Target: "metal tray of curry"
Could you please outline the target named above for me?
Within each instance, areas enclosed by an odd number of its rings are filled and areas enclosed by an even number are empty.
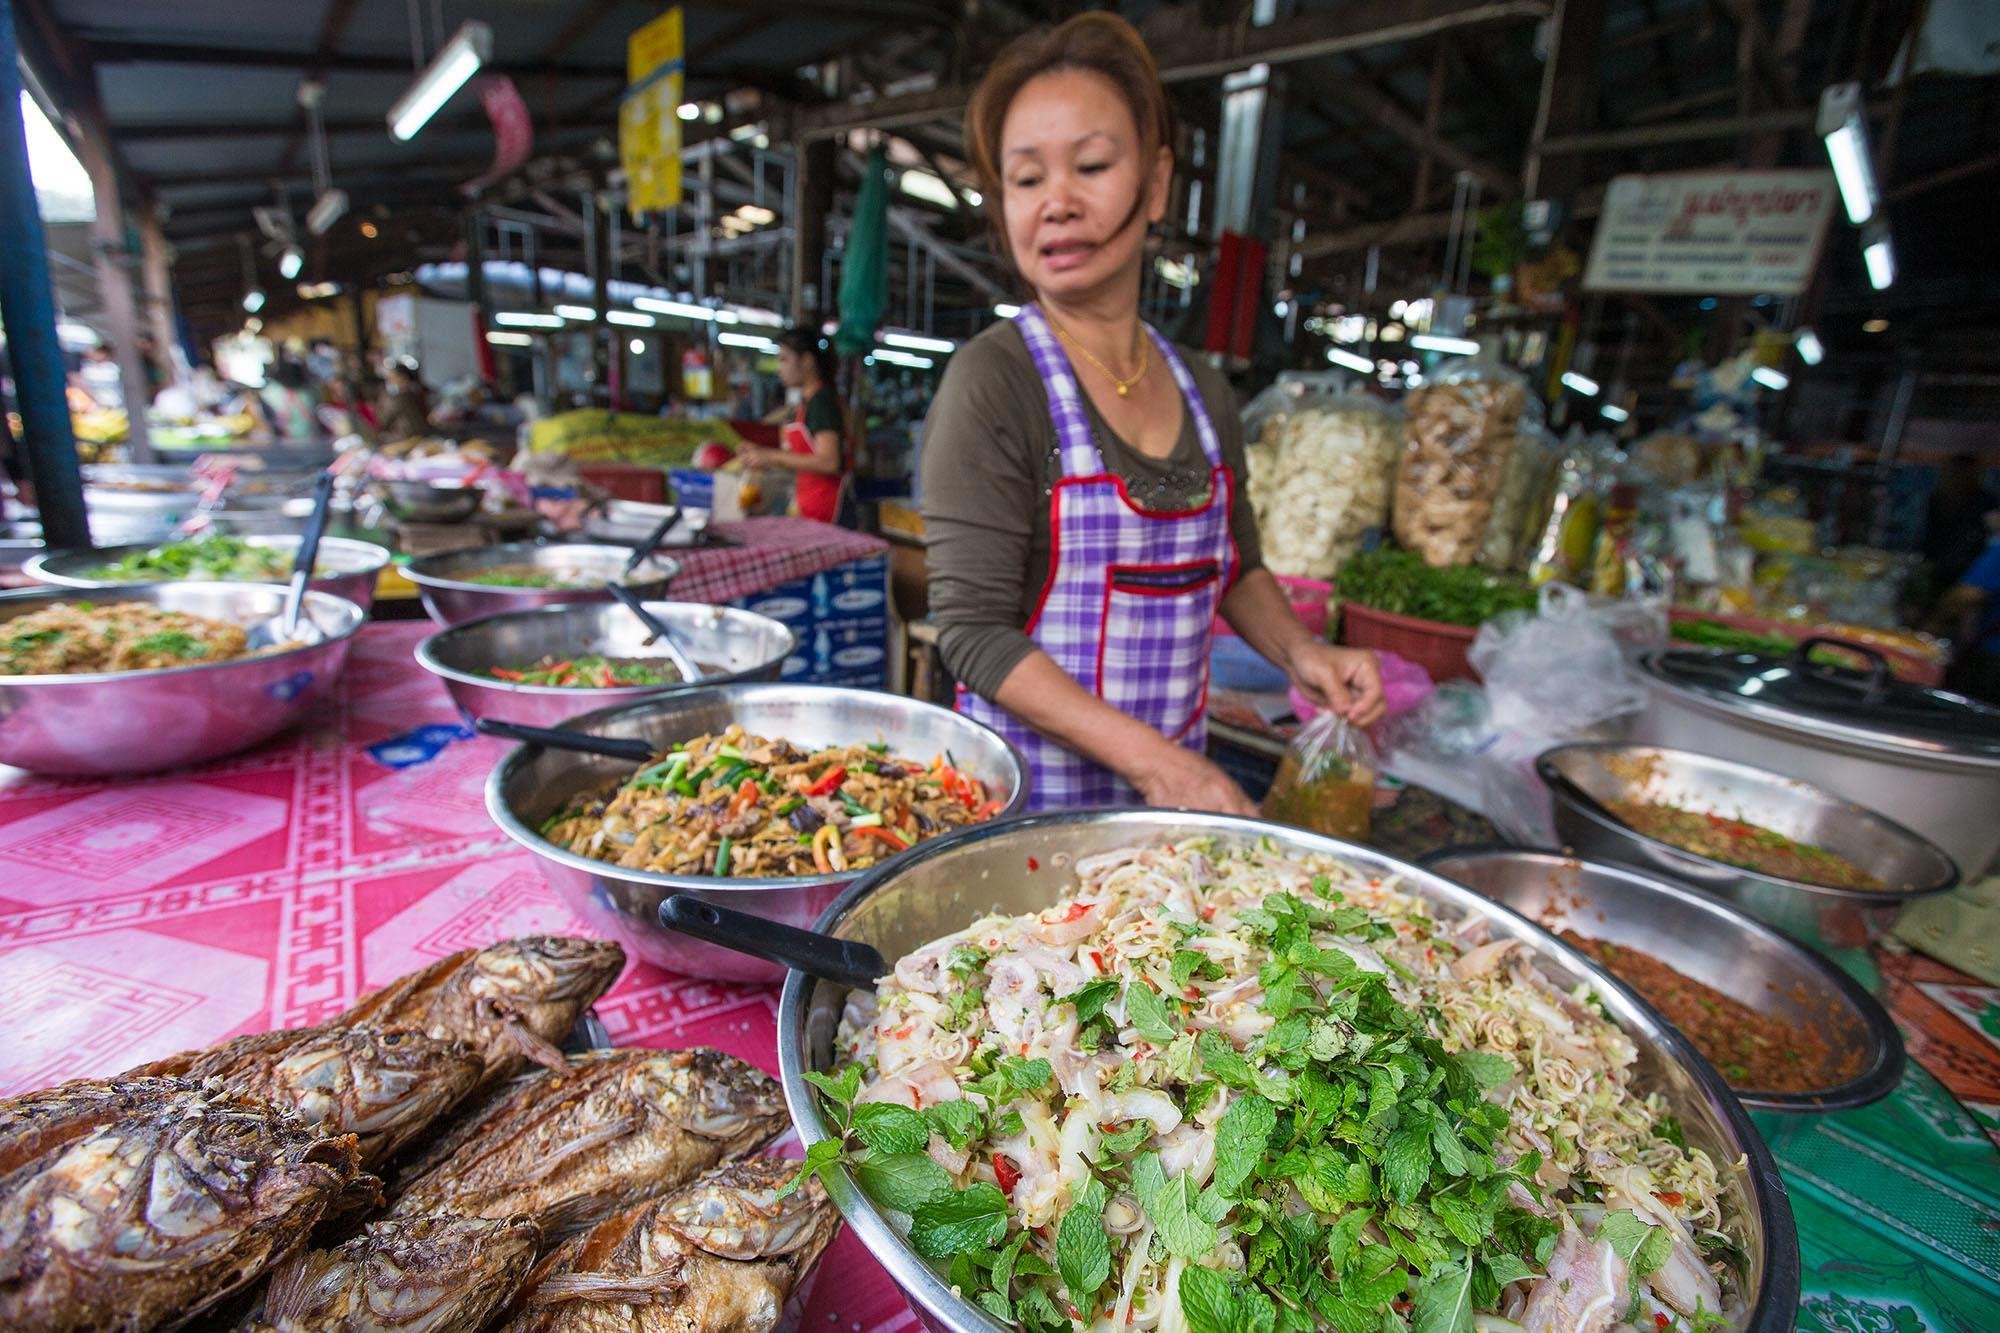
[[[1501,848],[1467,848],[1436,853],[1421,864],[1523,914],[1584,950],[1691,1040],[1748,1108],[1796,1112],[1836,1111],[1864,1106],[1886,1095],[1900,1079],[1907,1059],[1900,1035],[1881,1004],[1841,969],[1798,942],[1702,892],[1622,866],[1581,861],[1556,852]]]

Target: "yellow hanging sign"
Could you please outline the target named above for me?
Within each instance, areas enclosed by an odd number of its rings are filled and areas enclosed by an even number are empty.
[[[681,126],[677,111],[682,101],[685,75],[683,11],[677,6],[633,33],[628,41],[628,85],[620,110],[620,157],[627,179],[629,210],[635,218],[645,213],[672,209],[681,202]]]

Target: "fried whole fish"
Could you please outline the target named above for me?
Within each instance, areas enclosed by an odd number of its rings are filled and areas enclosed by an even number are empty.
[[[513,1300],[534,1266],[541,1244],[541,1229],[530,1219],[471,1219],[443,1216],[374,1222],[336,1248],[296,1253],[275,1268],[260,1319],[249,1327],[255,1333],[479,1333]]]
[[[778,1085],[759,1070],[718,1050],[671,1051],[623,1050],[581,1057],[562,1074],[537,1071],[459,1127],[413,1166],[390,1215],[400,1217],[437,1213],[488,1217],[533,1216],[553,1235],[595,1224],[613,1213],[685,1183],[723,1160],[753,1150],[780,1133],[788,1121]]]
[[[8,1155],[17,1165],[0,1180],[0,1328],[51,1333],[102,1329],[122,1333],[175,1327],[197,1318],[256,1279],[364,1179],[354,1138],[310,1131],[294,1116],[263,1101],[177,1080],[150,1079],[129,1087],[96,1082],[35,1094],[22,1120],[35,1120],[42,1148]],[[77,1108],[66,1122],[58,1114],[66,1096]]]
[[[54,1151],[116,1119],[150,1105],[166,1094],[192,1091],[192,1085],[177,1079],[124,1077],[117,1080],[82,1079],[0,1100],[0,1180],[36,1158]]]
[[[329,1025],[414,1030],[439,1039],[460,1039],[473,1043],[486,1061],[482,1082],[490,1083],[519,1071],[528,1059],[555,1070],[564,1066],[558,1045],[584,1011],[617,980],[625,961],[622,948],[614,942],[562,936],[527,936],[456,953],[364,997]]]
[[[720,1167],[673,1194],[626,1210],[567,1242],[539,1264],[505,1333],[713,1333],[714,1329],[764,1333],[777,1328],[789,1298],[832,1239],[839,1221],[817,1179],[783,1200],[775,1192],[793,1175],[798,1164],[775,1158],[750,1158]]]
[[[251,1034],[205,1050],[189,1051],[130,1071],[125,1077],[174,1076],[201,1081],[218,1078],[229,1091],[264,1098],[298,1113],[308,1126],[330,1134],[355,1133],[365,1167],[383,1163],[462,1100],[482,1078],[486,1066],[479,1050],[467,1042],[441,1039],[418,1032],[330,1026]]]

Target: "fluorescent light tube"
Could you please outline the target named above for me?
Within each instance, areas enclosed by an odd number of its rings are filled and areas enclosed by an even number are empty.
[[[992,307],[993,313],[998,317],[1004,319],[1010,319],[1019,314],[1021,306],[1010,303],[995,303]]]
[[[1561,384],[1585,396],[1596,396],[1600,390],[1598,383],[1586,376],[1575,372],[1565,372],[1561,377]]]
[[[1339,347],[1329,347],[1326,353],[1327,360],[1331,363],[1348,369],[1360,374],[1374,374],[1376,365],[1371,359],[1351,352]]]
[[[956,344],[952,341],[924,336],[896,333],[885,333],[879,336],[879,341],[888,346],[943,353],[950,353],[956,350]]]
[[[301,273],[303,266],[303,254],[297,246],[288,246],[282,251],[278,263],[279,271],[282,277],[288,280],[296,279]]]
[[[784,327],[787,323],[785,317],[773,311],[754,307],[734,307],[733,311],[742,323],[772,327]]]
[[[533,342],[532,334],[503,331],[490,331],[485,335],[487,343],[505,346],[531,346]]]
[[[1751,371],[1750,378],[1755,382],[1774,391],[1782,391],[1789,386],[1789,377],[1777,369],[1759,365]]]
[[[1629,412],[1624,408],[1615,404],[1607,403],[1601,406],[1600,413],[1605,419],[1615,422],[1625,422],[1629,417]]]
[[[387,120],[392,136],[400,141],[410,141],[491,56],[492,30],[485,22],[470,20],[460,26],[410,87],[389,110]]]
[[[1816,366],[1823,361],[1825,354],[1824,345],[1811,328],[1801,328],[1795,334],[1794,345],[1803,363],[1808,366]]]
[[[565,326],[563,318],[557,315],[528,312],[503,311],[494,314],[494,323],[504,326],[528,328],[559,329]]]
[[[1423,350],[1454,354],[1473,355],[1480,350],[1478,342],[1471,339],[1424,333],[1412,335],[1408,341],[1411,346]],[[1392,340],[1386,327],[1381,334],[1387,340]],[[1402,330],[1397,329],[1398,337]]]
[[[776,353],[779,349],[779,345],[771,339],[758,335],[726,331],[717,334],[717,340],[725,345],[747,348],[769,353]]]
[[[572,305],[560,304],[553,307],[554,314],[564,318],[582,321],[593,321],[596,317],[595,308]]]
[[[1896,267],[1889,235],[1885,229],[1864,240],[1863,256],[1871,286],[1876,290],[1886,290],[1895,281]]]
[[[731,310],[720,310],[689,303],[642,296],[634,298],[633,304],[639,308],[653,313],[725,324],[739,323],[739,316]]]
[[[652,316],[640,313],[620,310],[607,311],[605,318],[609,323],[623,326],[647,328],[655,327],[656,321]]]
[[[951,186],[941,178],[928,172],[915,170],[904,170],[899,177],[898,186],[901,193],[946,208],[955,208],[959,201]]]
[[[260,288],[253,288],[242,298],[242,305],[245,312],[256,313],[264,306],[266,299],[265,293]]]
[[[893,350],[879,348],[872,354],[875,360],[913,368],[926,369],[934,367],[935,363],[931,358]]]

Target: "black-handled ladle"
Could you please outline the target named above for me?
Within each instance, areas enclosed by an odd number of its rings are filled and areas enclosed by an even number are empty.
[[[676,504],[668,507],[666,515],[647,538],[634,545],[632,555],[627,559],[620,577],[628,577],[636,571],[639,565],[653,553],[678,521],[682,512],[681,507]]]
[[[331,471],[322,471],[316,479],[313,508],[296,553],[293,568],[278,617],[253,628],[248,637],[249,648],[256,649],[324,640],[324,632],[310,620],[302,622],[312,627],[311,637],[301,638],[302,616],[305,597],[328,520],[336,479]]]
[[[694,938],[843,985],[872,991],[878,979],[891,971],[880,952],[870,945],[792,927],[755,915],[721,907],[692,895],[677,894],[667,897],[658,909],[661,925]]]
[[[514,723],[492,718],[480,718],[474,721],[474,730],[489,736],[524,743],[536,744],[555,749],[645,763],[655,758],[656,748],[650,743],[639,739],[606,737],[565,729],[547,728]]]
[[[704,674],[701,669],[679,644],[672,631],[646,608],[642,600],[623,585],[615,582],[607,585],[610,594],[635,616],[654,638],[659,642],[685,682],[696,683],[703,679]]]

